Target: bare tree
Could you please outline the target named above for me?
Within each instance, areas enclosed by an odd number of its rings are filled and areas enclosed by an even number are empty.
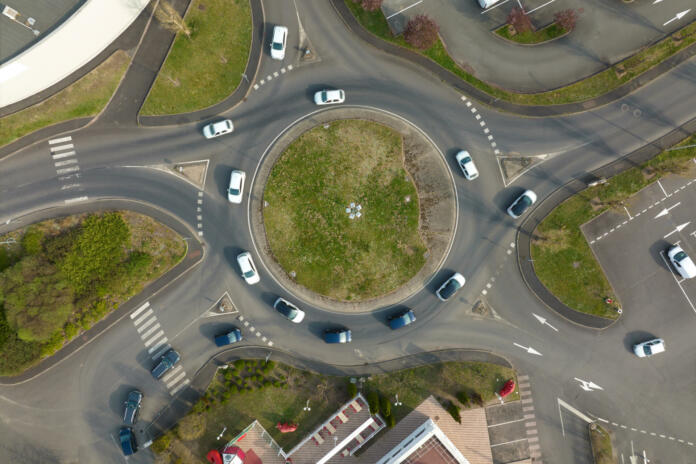
[[[575,28],[577,17],[577,11],[573,9],[567,9],[554,13],[554,21],[567,31],[571,31]]]
[[[381,8],[381,3],[382,5],[383,0],[359,0],[363,9],[367,11],[376,11]]]
[[[430,48],[435,44],[438,38],[438,32],[439,28],[435,21],[424,14],[420,14],[409,20],[404,31],[404,37],[407,43],[416,48],[423,50]]]
[[[191,31],[184,20],[170,3],[166,0],[159,0],[154,8],[154,14],[159,23],[167,30],[177,33],[182,32],[187,38],[191,39]]]
[[[534,28],[526,12],[522,9],[518,7],[511,8],[511,10],[507,18],[507,23],[513,27],[517,33],[521,33],[521,34],[534,31]]]

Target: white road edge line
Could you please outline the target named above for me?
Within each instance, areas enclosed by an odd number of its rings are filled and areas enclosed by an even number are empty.
[[[593,420],[561,399],[557,398],[558,403],[559,407],[559,412],[560,410],[560,406],[562,406],[571,412],[575,414],[575,415],[589,423],[595,422]]]

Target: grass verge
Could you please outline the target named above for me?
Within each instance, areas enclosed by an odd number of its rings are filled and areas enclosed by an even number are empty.
[[[43,221],[0,237],[0,242],[12,242],[0,248],[0,375],[11,375],[19,373],[59,349],[68,341],[86,330],[180,261],[185,254],[186,245],[174,231],[146,216],[128,211],[97,214],[84,214]]]
[[[0,147],[46,126],[72,119],[97,115],[105,106],[115,91],[130,62],[128,55],[122,51],[117,51],[93,70],[68,87],[42,102],[13,114],[0,118]]]
[[[609,432],[601,426],[595,423],[589,425],[590,438],[593,454],[595,464],[616,464],[616,460],[613,455],[613,449]]]
[[[359,3],[355,3],[351,0],[344,0],[347,6],[362,25],[369,31],[380,38],[424,55],[478,89],[496,98],[522,105],[550,105],[579,102],[591,99],[609,92],[633,79],[692,43],[696,42],[696,22],[686,26],[668,37],[649,47],[643,49],[629,58],[601,72],[570,85],[551,91],[536,93],[515,93],[498,88],[478,79],[461,68],[449,55],[440,39],[429,49],[422,51],[409,46],[402,37],[394,37],[391,33],[385,18],[381,11],[370,12],[363,10]]]
[[[327,129],[319,126],[305,133],[290,145],[273,167],[264,191],[264,200],[268,203],[263,212],[266,233],[274,258],[300,284],[316,292],[336,299],[354,301],[382,295],[400,286],[418,272],[425,262],[426,247],[419,233],[419,202],[415,187],[404,167],[401,135],[388,127],[364,120],[333,121]],[[345,209],[352,203],[361,207],[361,217],[350,219]]]
[[[684,174],[693,166],[692,158],[696,157],[696,148],[686,146],[696,144],[696,137],[692,136],[669,151],[663,152],[648,162],[617,175],[604,184],[589,188],[567,200],[553,210],[536,228],[532,242],[531,249],[535,272],[543,284],[562,302],[575,310],[608,318],[616,318],[617,314],[604,303],[604,298],[608,296],[616,299],[609,283],[580,229],[581,225],[611,208],[620,208],[623,202],[643,188],[667,174]]]
[[[250,4],[248,0],[193,0],[184,19],[191,31],[190,38],[179,32],[141,111],[140,115],[159,115],[189,112],[208,107],[224,99],[234,92],[241,81],[249,56],[252,29]]]
[[[286,451],[296,445],[311,431],[322,423],[343,404],[355,395],[356,384],[350,384],[346,378],[320,375],[271,362],[267,364],[263,361],[238,360],[227,369],[218,371],[206,393],[180,423],[155,441],[152,448],[158,453],[157,462],[175,462],[203,456],[211,449],[216,449],[234,437],[256,418],[277,443]],[[514,370],[491,364],[449,362],[370,377],[364,385],[363,392],[369,400],[376,395],[378,404],[380,398],[386,398],[388,405],[398,393],[402,406],[390,408],[390,414],[381,413],[388,423],[400,420],[432,394],[444,403],[469,407],[480,394],[483,402],[493,399],[495,393],[507,380],[515,376]],[[274,427],[279,422],[298,423],[297,432],[282,434]],[[473,400],[464,405],[455,398],[462,398],[462,390]],[[217,440],[217,435],[226,425],[227,429],[221,440]],[[519,399],[518,392],[510,394],[510,399]],[[309,399],[310,411],[302,410]]]
[[[530,45],[533,44],[539,44],[559,37],[567,33],[566,29],[556,23],[553,23],[541,29],[520,33],[511,34],[511,26],[507,25],[504,25],[495,30],[494,33],[507,40],[518,43]]]

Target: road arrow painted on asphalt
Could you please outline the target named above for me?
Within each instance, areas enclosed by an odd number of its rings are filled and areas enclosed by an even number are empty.
[[[513,343],[514,345],[527,351],[527,353],[536,355],[541,356],[542,356],[542,354],[530,346],[531,347],[526,347],[522,345],[516,344],[518,343]]]
[[[543,325],[547,325],[548,326],[555,331],[558,332],[558,329],[549,324],[545,318],[534,313],[533,312],[533,316]]]
[[[679,20],[683,17],[690,12],[690,9],[686,9],[688,10],[685,10],[676,14],[674,18],[672,18],[663,24],[663,26],[665,26],[674,21]]]
[[[603,390],[603,388],[593,382],[589,381],[590,382],[577,378],[577,377],[573,379],[581,383],[580,387],[584,390],[586,391]]]
[[[690,224],[690,220],[689,222],[685,223],[682,224],[677,226],[676,229],[664,236],[665,239],[671,235],[676,232],[680,232],[682,230]]]
[[[668,214],[669,211],[674,208],[680,205],[680,202],[679,202],[674,205],[668,208],[666,208],[661,211],[655,217],[655,219],[662,217]]]

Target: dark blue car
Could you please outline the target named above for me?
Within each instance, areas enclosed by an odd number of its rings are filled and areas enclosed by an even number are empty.
[[[154,367],[152,371],[152,375],[157,379],[159,379],[177,363],[180,359],[179,353],[172,349],[171,349],[163,355],[158,364]]]
[[[241,332],[238,328],[234,328],[234,329],[226,333],[222,334],[216,336],[214,340],[216,345],[220,347],[232,344],[238,342],[242,340],[242,336]]]
[[[128,427],[122,427],[119,432],[119,437],[123,452],[125,456],[129,456],[137,452],[137,443],[132,428]]]
[[[404,312],[397,313],[389,318],[389,325],[391,329],[395,330],[403,327],[410,324],[416,320],[416,318],[412,310],[409,309]]]
[[[324,334],[325,342],[328,343],[347,343],[351,342],[352,338],[352,332],[348,329],[327,329]]]

